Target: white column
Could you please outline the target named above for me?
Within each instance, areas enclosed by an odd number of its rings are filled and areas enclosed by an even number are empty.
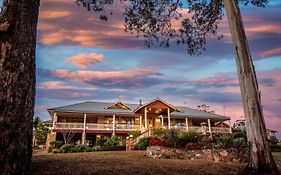
[[[113,123],[112,121],[113,125],[113,131],[112,135],[114,136],[116,134],[115,131],[116,131],[115,126],[116,126],[115,123],[116,123],[115,119],[115,115],[113,115]]]
[[[163,129],[164,126],[164,118],[161,114],[161,123]]]
[[[84,115],[84,123],[83,127],[82,140],[82,144],[85,144],[86,136],[86,112]]]
[[[187,132],[189,129],[188,122],[188,118],[186,118],[186,128]]]
[[[168,129],[172,128],[171,127],[170,114],[170,109],[169,107],[167,111],[168,115]]]
[[[210,119],[208,119],[208,123],[209,133],[212,134],[211,128],[211,124]]]
[[[229,133],[232,133],[231,122],[229,119]]]
[[[142,116],[139,117],[140,127],[140,131],[142,131]]]
[[[144,115],[145,119],[144,117],[145,121],[144,119],[145,125],[145,129],[147,130],[148,129],[147,122],[147,107],[145,107],[144,111]]]
[[[57,113],[55,112],[53,116],[53,127],[51,128],[55,129],[55,124],[57,121]]]

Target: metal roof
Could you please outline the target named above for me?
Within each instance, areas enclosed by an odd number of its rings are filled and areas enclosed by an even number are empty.
[[[50,114],[54,112],[70,112],[87,113],[108,114],[117,114],[134,115],[134,111],[141,105],[137,104],[131,104],[123,103],[125,104],[131,108],[132,109],[108,109],[108,107],[113,105],[116,103],[104,102],[91,102],[87,101],[89,102],[84,102],[75,104],[52,108],[49,108],[48,110]],[[187,118],[185,117],[192,118],[210,119],[217,120],[228,120],[231,118],[217,114],[206,112],[201,111],[194,109],[186,107],[178,106],[174,106],[180,111],[175,111],[171,113],[171,117],[174,118]]]

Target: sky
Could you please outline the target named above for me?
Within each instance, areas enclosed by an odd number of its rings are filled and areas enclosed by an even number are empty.
[[[73,0],[41,0],[38,27],[36,57],[37,75],[35,115],[44,120],[50,119],[46,109],[86,101],[99,101],[114,102],[121,101],[131,103],[138,103],[140,98],[144,103],[158,97],[174,105],[185,106],[193,108],[201,104],[207,104],[217,113],[231,117],[231,123],[244,116],[241,102],[239,85],[231,40],[227,21],[225,16],[219,26],[218,33],[225,36],[220,41],[213,37],[208,39],[207,50],[199,56],[188,56],[183,46],[172,45],[168,48],[153,47],[149,49],[144,45],[144,41],[124,31],[123,19],[120,10],[120,6],[110,7],[114,13],[107,22],[99,20],[97,14],[76,5]],[[256,70],[261,93],[264,115],[267,127],[278,131],[281,137],[281,29],[281,1],[271,0],[267,8],[247,7],[242,7],[241,10],[252,56]]]

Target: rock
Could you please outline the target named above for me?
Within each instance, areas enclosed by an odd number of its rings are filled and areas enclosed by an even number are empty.
[[[214,161],[214,157],[211,155],[207,155],[207,160],[210,161]]]
[[[218,163],[220,161],[220,157],[215,155],[212,157],[214,158],[214,162]]]
[[[201,157],[201,154],[195,154],[196,157]]]
[[[221,150],[219,154],[224,157],[228,156],[228,152],[226,150],[222,150],[222,152]]]

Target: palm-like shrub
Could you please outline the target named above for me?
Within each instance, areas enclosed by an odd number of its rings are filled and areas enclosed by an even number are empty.
[[[117,136],[113,136],[111,137],[105,140],[107,141],[103,144],[106,146],[119,146],[120,144],[120,138]]]

